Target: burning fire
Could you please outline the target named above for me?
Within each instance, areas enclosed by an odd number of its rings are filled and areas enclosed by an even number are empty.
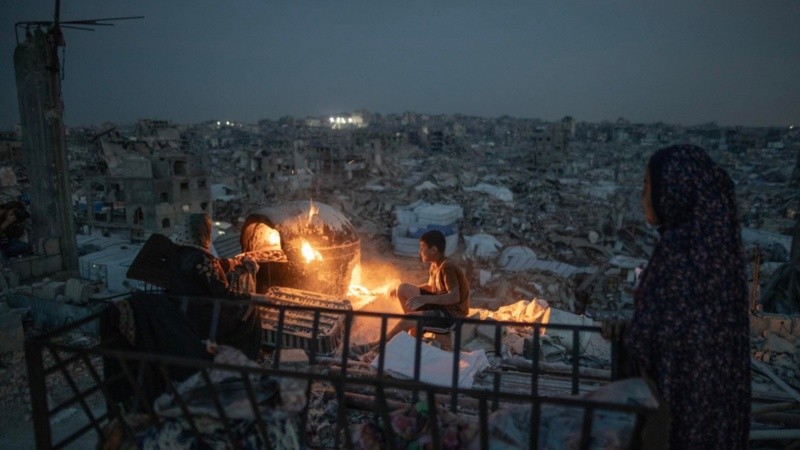
[[[306,240],[303,240],[301,250],[301,252],[306,261],[307,264],[312,261],[317,260],[321,261],[323,259],[319,251],[315,250]]]
[[[363,284],[362,277],[363,276],[361,264],[357,264],[354,268],[351,277],[351,282],[348,289],[347,298],[349,299],[354,310],[360,310],[365,306],[372,303],[379,298],[388,298],[391,290],[396,286],[399,281],[393,279],[380,286],[371,289]],[[368,275],[372,274],[372,277],[368,276],[366,278],[385,280],[386,271],[377,271],[366,274]],[[385,309],[381,308],[378,310],[385,310],[385,312],[403,312],[387,308]]]
[[[266,233],[266,237],[267,243],[270,247],[275,247],[280,248],[280,235],[277,230],[273,229],[269,229]]]

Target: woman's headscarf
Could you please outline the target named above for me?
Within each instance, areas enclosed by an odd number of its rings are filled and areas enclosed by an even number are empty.
[[[208,251],[210,247],[212,227],[210,217],[206,214],[196,214],[187,215],[175,226],[173,234],[170,239],[175,243],[179,245],[186,245],[198,247]]]
[[[744,274],[744,256],[736,207],[734,184],[725,171],[712,160],[702,148],[690,145],[667,147],[656,152],[649,160],[652,205],[659,220],[661,238],[655,248],[639,288],[635,293],[636,317],[629,332],[629,346],[635,352],[647,353],[645,346],[656,322],[680,320],[672,315],[689,314],[688,320],[698,314],[716,316],[722,321],[748,322],[747,292]]]
[[[750,394],[749,313],[744,258],[732,180],[701,148],[693,146],[676,146],[659,150],[650,158],[651,201],[660,225],[660,237],[634,296],[636,309],[624,337],[625,347],[647,376],[652,378],[669,407],[671,418],[670,444],[672,448],[747,448],[749,424]]]

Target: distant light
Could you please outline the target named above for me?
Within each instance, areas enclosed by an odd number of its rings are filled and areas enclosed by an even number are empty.
[[[221,125],[220,121],[217,121],[217,125],[220,126]]]
[[[330,123],[334,123],[335,121],[334,117],[330,117],[329,120]]]

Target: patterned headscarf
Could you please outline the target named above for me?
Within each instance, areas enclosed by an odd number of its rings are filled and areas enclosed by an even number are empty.
[[[206,214],[188,214],[175,226],[173,234],[170,239],[175,243],[179,245],[186,245],[198,247],[208,251],[210,247],[211,239],[211,231],[212,229],[210,217]]]
[[[625,336],[625,348],[654,380],[676,416],[686,417],[676,425],[684,440],[699,445],[691,448],[710,448],[696,443],[716,440],[693,428],[691,421],[704,422],[703,413],[710,423],[717,420],[712,410],[725,411],[730,415],[727,425],[733,441],[746,440],[740,432],[749,424],[744,411],[744,418],[734,417],[741,408],[749,410],[749,315],[744,256],[736,208],[734,184],[727,174],[699,147],[686,145],[669,147],[656,152],[649,160],[652,205],[659,222],[660,237],[636,292],[634,314]],[[739,446],[731,442],[730,449]]]

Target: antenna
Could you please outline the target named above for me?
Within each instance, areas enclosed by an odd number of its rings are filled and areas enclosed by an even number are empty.
[[[60,17],[60,0],[55,0],[55,11],[53,21],[24,21],[15,23],[15,36],[17,45],[19,45],[19,30],[24,29],[26,38],[30,35],[31,29],[49,28],[54,37],[53,42],[53,54],[57,55],[58,47],[64,47],[64,40],[60,29],[65,28],[87,31],[95,31],[89,26],[112,26],[115,24],[109,22],[124,20],[141,19],[145,16],[133,16],[91,19],[87,19],[61,22]],[[59,72],[59,61],[57,57],[52,62],[50,70],[54,72]],[[63,72],[61,78],[64,79]]]
[[[88,31],[94,31],[94,28],[88,27],[107,26],[113,26],[114,24],[110,22],[125,20],[141,19],[145,16],[132,16],[105,18],[76,20],[72,21],[60,21],[60,0],[56,0],[56,9],[53,21],[24,21],[15,23],[15,33],[16,43],[19,44],[19,31],[24,30],[27,35],[32,28],[36,29],[44,27],[52,27],[57,34],[60,34],[60,28],[67,28]]]

